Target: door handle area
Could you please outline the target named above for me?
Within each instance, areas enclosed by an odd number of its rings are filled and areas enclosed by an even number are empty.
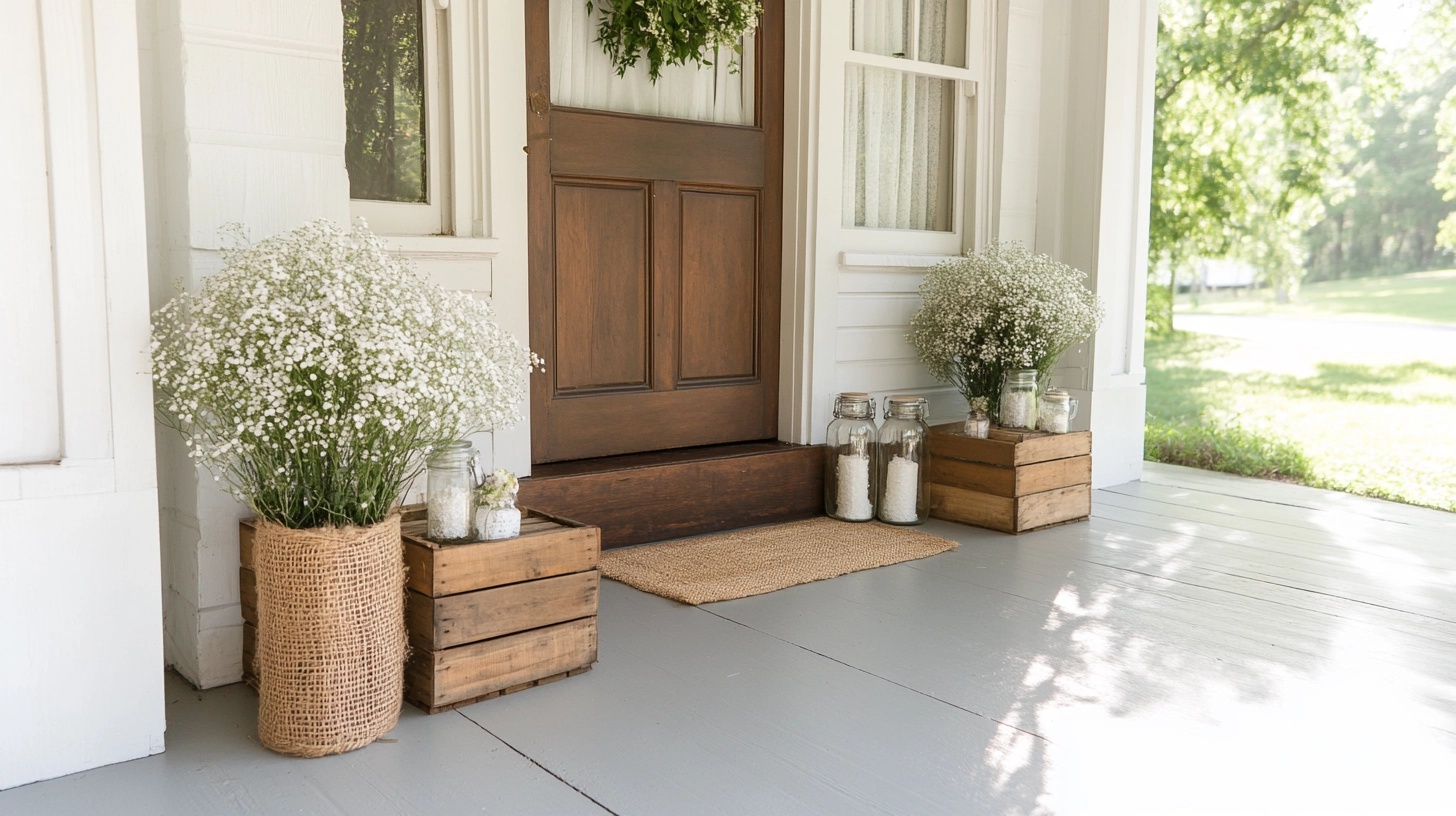
[[[548,101],[540,92],[533,92],[528,95],[528,109],[535,115],[540,116],[545,114],[549,107]]]

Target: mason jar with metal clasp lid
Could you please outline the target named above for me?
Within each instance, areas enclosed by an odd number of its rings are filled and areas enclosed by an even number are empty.
[[[998,415],[999,424],[1002,428],[1032,430],[1036,427],[1038,403],[1038,371],[1034,369],[1019,369],[1006,372],[1001,391]]]
[[[1065,390],[1058,388],[1049,388],[1039,401],[1038,429],[1057,434],[1070,432],[1070,422],[1077,415],[1078,401],[1072,398]]]
[[[438,543],[457,543],[475,540],[476,492],[477,483],[475,469],[476,452],[467,439],[448,443],[435,451],[427,458],[427,523],[426,537]]]
[[[929,403],[921,397],[899,395],[886,398],[884,414],[885,420],[879,430],[879,480],[878,518],[888,524],[913,525],[924,523],[928,517],[928,504],[925,497],[925,449],[930,429],[925,421]]]
[[[876,442],[875,405],[866,392],[846,392],[835,396],[834,417],[827,429],[825,468],[825,511],[830,517],[846,521],[868,521],[874,519],[875,509],[878,446]]]

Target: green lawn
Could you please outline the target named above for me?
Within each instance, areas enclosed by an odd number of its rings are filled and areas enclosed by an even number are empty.
[[[1365,342],[1370,327],[1354,319],[1318,339],[1272,342],[1187,333],[1148,342],[1147,458],[1249,475],[1283,479],[1365,495],[1456,511],[1456,331],[1416,348],[1410,344]],[[1358,302],[1377,303],[1391,310],[1377,318],[1455,323],[1456,317],[1432,321],[1456,303],[1456,277],[1412,277],[1371,281],[1367,292],[1350,282],[1320,288],[1295,310],[1272,309],[1275,316],[1339,318],[1374,314],[1368,306],[1356,313],[1349,305]],[[1424,281],[1437,291],[1424,296],[1415,281]]]
[[[1394,276],[1314,283],[1302,287],[1289,304],[1276,304],[1271,291],[1204,293],[1196,296],[1180,295],[1175,309],[1180,313],[1267,315],[1409,321],[1456,324],[1456,270],[1442,270]]]

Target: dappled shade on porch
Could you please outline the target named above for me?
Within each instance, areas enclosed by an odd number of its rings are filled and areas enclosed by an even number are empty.
[[[254,695],[241,685],[198,693],[171,677],[166,754],[0,793],[2,812],[111,813],[436,812],[675,814],[710,813],[1447,813],[1456,786],[1456,595],[1456,515],[1293,486],[1149,464],[1145,481],[1095,492],[1092,520],[1016,537],[934,521],[923,529],[961,541],[959,549],[935,557],[706,607],[685,606],[606,581],[602,587],[600,663],[586,675],[435,716],[407,709],[390,742],[338,757],[303,762],[270,755],[253,738]]]

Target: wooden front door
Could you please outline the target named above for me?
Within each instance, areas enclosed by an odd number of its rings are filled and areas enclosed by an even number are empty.
[[[530,251],[530,346],[547,361],[545,371],[532,376],[532,461],[545,462],[768,438],[776,436],[781,212],[783,15],[781,0],[767,1],[757,40],[754,126],[728,125],[552,106],[549,0],[527,0],[527,60]]]

